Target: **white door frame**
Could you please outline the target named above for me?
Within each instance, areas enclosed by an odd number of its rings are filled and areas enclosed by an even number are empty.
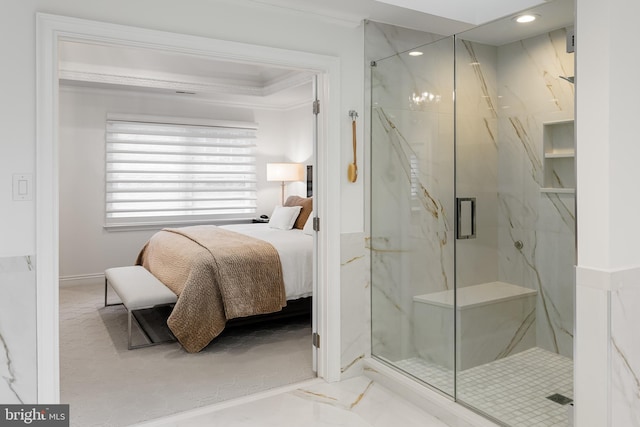
[[[314,209],[323,222],[318,235],[318,269],[317,316],[318,333],[322,336],[322,344],[318,352],[318,375],[328,381],[338,381],[340,377],[340,191],[340,174],[329,170],[330,159],[340,159],[340,135],[339,126],[340,60],[336,57],[165,32],[46,14],[37,14],[36,80],[37,84],[36,177],[36,263],[38,403],[58,403],[60,399],[58,284],[59,241],[58,166],[58,122],[59,94],[57,66],[58,44],[60,40],[73,40],[108,43],[159,49],[224,59],[303,69],[319,73],[321,112],[319,119],[318,155],[315,161],[317,181],[314,185]]]

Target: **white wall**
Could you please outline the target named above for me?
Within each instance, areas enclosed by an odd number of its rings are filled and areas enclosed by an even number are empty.
[[[124,113],[254,122],[258,123],[257,155],[258,183],[258,215],[263,213],[270,214],[274,206],[280,203],[280,187],[278,183],[267,182],[265,174],[267,162],[299,159],[310,162],[312,128],[310,108],[306,108],[307,115],[300,114],[302,106],[290,111],[274,110],[258,110],[225,106],[176,96],[154,95],[127,91],[65,87],[60,93],[60,110],[59,114],[60,130],[59,174],[60,228],[60,276],[64,279],[77,279],[85,281],[87,275],[97,275],[109,267],[132,264],[142,246],[155,230],[133,231],[109,231],[103,228],[104,214],[105,186],[104,182],[105,120],[108,113]],[[288,188],[288,194],[292,194],[293,188]]]
[[[341,90],[329,93],[340,105],[342,152],[340,158],[332,159],[343,182],[340,196],[342,213],[340,227],[343,232],[357,232],[362,230],[363,181],[353,184],[347,183],[346,172],[351,154],[350,122],[347,114],[350,109],[361,110],[363,102],[362,53],[362,29],[334,19],[330,22],[322,17],[239,0],[141,0],[134,2],[123,0],[26,0],[5,2],[0,19],[0,49],[4,55],[4,66],[0,68],[0,88],[4,96],[0,109],[0,119],[4,134],[0,152],[0,257],[33,255],[35,251],[35,200],[18,202],[11,199],[11,175],[18,173],[36,173],[35,153],[36,123],[36,12],[42,12],[211,38],[307,52],[337,57],[340,62]],[[10,321],[0,323],[0,332],[7,345],[8,363],[15,370],[13,382],[0,381],[0,401],[36,402],[38,393],[34,373],[36,369],[36,305],[33,281],[15,284],[15,292],[11,294]]]
[[[281,204],[281,183],[266,181],[266,162],[294,162],[306,165],[313,163],[313,117],[311,103],[309,104],[283,111],[275,110],[255,110],[256,120],[259,124],[257,153],[258,165],[257,177],[258,181],[258,202],[257,215],[265,214],[270,216],[275,206]],[[285,183],[285,199],[291,195],[306,197],[306,182]]]
[[[577,67],[576,79],[577,97],[576,109],[577,131],[577,192],[578,264],[576,272],[576,326],[575,383],[576,427],[640,426],[640,396],[638,392],[640,365],[640,348],[637,331],[640,308],[640,229],[636,226],[640,200],[637,195],[640,180],[638,130],[640,81],[635,75],[640,65],[640,58],[635,53],[635,18],[640,12],[640,3],[621,0],[612,0],[607,2],[577,1],[576,51]]]

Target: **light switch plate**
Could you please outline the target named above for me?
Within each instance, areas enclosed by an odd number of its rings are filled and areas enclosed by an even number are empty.
[[[32,200],[33,196],[33,181],[32,174],[13,174],[13,201],[27,201]]]

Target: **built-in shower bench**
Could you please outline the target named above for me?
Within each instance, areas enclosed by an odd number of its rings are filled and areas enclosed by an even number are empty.
[[[414,319],[414,337],[419,355],[423,358],[449,368],[453,369],[452,340],[454,336],[454,297],[456,310],[458,353],[457,357],[458,369],[462,370],[477,366],[535,346],[536,342],[535,320],[537,290],[497,281],[458,288],[456,296],[453,290],[449,290],[420,295],[413,297]]]

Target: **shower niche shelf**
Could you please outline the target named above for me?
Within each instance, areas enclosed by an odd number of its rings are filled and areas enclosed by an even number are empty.
[[[575,192],[575,155],[574,132],[574,120],[563,120],[561,121],[545,122],[543,125],[543,144],[544,154],[543,159],[544,185],[539,191],[546,193],[560,193],[571,194]]]

